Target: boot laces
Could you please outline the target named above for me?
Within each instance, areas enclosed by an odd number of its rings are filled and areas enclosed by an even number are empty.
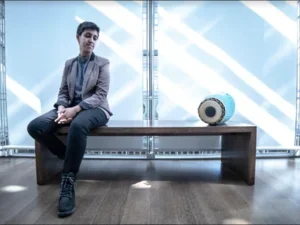
[[[74,189],[74,178],[70,176],[64,176],[63,178],[62,176],[61,188],[61,192],[60,197],[65,197],[72,198],[72,193]]]

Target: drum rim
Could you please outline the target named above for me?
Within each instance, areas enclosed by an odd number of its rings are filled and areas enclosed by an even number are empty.
[[[222,112],[220,119],[213,123],[207,123],[211,125],[216,125],[220,123],[224,117],[226,113],[226,109],[224,105],[219,99],[213,97],[209,97],[211,98],[208,98],[202,101],[198,107],[198,115],[200,119],[201,119],[199,111],[200,111],[200,107],[204,104],[203,103],[210,100],[215,101],[220,104],[221,108],[223,109]]]

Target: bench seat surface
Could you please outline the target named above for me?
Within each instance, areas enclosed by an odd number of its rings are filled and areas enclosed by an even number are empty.
[[[220,135],[228,133],[242,133],[255,132],[256,126],[249,124],[234,122],[229,122],[225,124],[221,125],[213,126],[208,125],[199,120],[191,121],[160,120],[151,122],[147,121],[127,120],[119,121],[121,120],[112,120],[105,126],[97,128],[92,130],[90,134],[91,136],[104,135],[102,136],[125,135]],[[66,135],[68,132],[69,126],[67,125],[57,130],[57,135]]]

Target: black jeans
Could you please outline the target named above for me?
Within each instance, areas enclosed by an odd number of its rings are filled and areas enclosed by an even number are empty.
[[[68,132],[66,145],[54,135],[55,130],[58,128],[66,125],[59,124],[54,121],[58,116],[56,108],[36,118],[29,123],[27,129],[31,137],[40,143],[46,146],[52,153],[61,157],[65,156],[64,167],[63,172],[73,172],[76,174],[79,170],[79,168],[85,152],[87,136],[91,129],[102,126],[106,125],[108,121],[105,114],[102,110],[97,108],[92,109],[84,110],[78,113],[73,119],[70,124],[69,132]]]

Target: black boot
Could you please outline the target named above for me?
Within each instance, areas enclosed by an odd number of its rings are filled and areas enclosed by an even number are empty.
[[[61,185],[58,209],[58,216],[61,217],[65,217],[70,215],[74,213],[75,211],[75,187],[74,189],[75,181],[75,174],[71,172],[69,173],[64,173],[62,174],[62,178]]]

